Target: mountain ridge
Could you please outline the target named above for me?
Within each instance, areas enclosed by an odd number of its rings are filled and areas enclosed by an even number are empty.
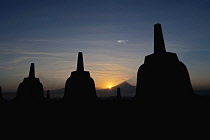
[[[117,88],[120,88],[121,92],[121,96],[124,97],[133,97],[135,95],[135,91],[136,87],[130,84],[126,81],[124,81],[119,84],[115,86],[110,89],[106,88],[108,89],[105,89],[97,90],[97,96],[100,97],[110,97],[108,96],[115,97],[117,94]]]

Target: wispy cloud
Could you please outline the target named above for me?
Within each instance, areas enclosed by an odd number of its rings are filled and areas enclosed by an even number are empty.
[[[1,54],[14,54],[29,55],[41,55],[48,56],[59,57],[63,57],[71,55],[71,53],[67,52],[69,53],[63,52],[44,52],[36,51],[32,51],[17,49],[11,49],[3,47],[0,47]]]
[[[30,39],[26,41],[30,42],[58,42],[56,40],[42,39]]]
[[[27,56],[20,56],[22,57],[17,57],[14,59],[13,59],[7,63],[10,64],[17,64],[24,61],[29,60],[54,60],[52,59],[57,60],[59,59],[52,57],[41,57]]]
[[[205,46],[199,47],[195,46],[191,44],[183,44],[178,42],[166,41],[166,45],[167,45],[166,49],[170,51],[171,50],[173,52],[209,52],[210,50],[210,48]],[[193,46],[188,46],[191,45]]]
[[[129,41],[127,40],[119,40],[116,42],[121,43],[125,43]]]

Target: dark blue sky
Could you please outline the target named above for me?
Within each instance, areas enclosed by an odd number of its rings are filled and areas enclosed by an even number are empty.
[[[135,85],[136,75],[138,67],[143,64],[145,56],[153,53],[153,25],[161,22],[163,30],[165,41],[167,51],[177,53],[180,60],[187,66],[194,88],[210,88],[210,49],[209,42],[210,30],[208,26],[210,25],[210,1],[206,0],[178,0],[174,1],[164,0],[76,0],[1,0],[0,5],[0,84],[5,91],[15,90],[24,77],[27,77],[30,63],[34,62],[36,66],[36,76],[39,77],[44,86],[45,90],[64,87],[65,81],[69,76],[71,71],[75,70],[77,54],[80,50],[84,53],[85,65],[85,69],[91,72],[91,75],[94,79],[97,87],[104,87],[113,86],[125,80],[128,80]]]

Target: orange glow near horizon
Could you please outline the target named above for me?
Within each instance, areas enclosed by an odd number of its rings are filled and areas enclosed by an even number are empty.
[[[103,81],[101,80],[96,78],[94,79],[96,88],[101,89],[112,89],[110,88],[114,87],[119,84],[123,82],[124,81],[117,78],[113,78],[115,77],[108,79],[109,78],[105,79],[104,77]]]
[[[93,64],[89,62],[90,63],[86,66],[89,71],[90,71],[91,75],[91,76],[94,80],[95,84],[95,87],[98,89],[110,89],[123,82],[126,81],[132,77],[133,73],[132,69],[129,68],[125,66],[118,64],[116,63],[118,62],[112,62],[113,60],[102,62],[97,62],[98,58],[97,57],[96,62],[93,63]],[[94,65],[94,67],[90,67],[93,65]],[[105,60],[108,58],[104,58]]]
[[[112,89],[110,88],[114,87],[110,84],[107,85],[108,89]]]

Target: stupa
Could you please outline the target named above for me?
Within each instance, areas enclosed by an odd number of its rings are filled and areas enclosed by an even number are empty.
[[[151,99],[164,99],[168,98],[179,99],[187,97],[191,97],[195,94],[194,93],[191,83],[189,74],[186,66],[180,61],[175,53],[167,52],[165,46],[162,30],[161,25],[160,23],[154,25],[154,53],[145,57],[144,64],[141,65],[138,70],[137,77],[136,94],[135,98],[148,97]]]
[[[19,84],[19,86],[17,92],[16,99],[20,100],[29,101],[38,101],[43,99],[44,97],[43,85],[42,84],[39,79],[35,77],[35,67],[34,63],[31,63],[29,74],[30,75],[26,78],[24,78],[23,82]]]
[[[94,80],[90,77],[90,72],[84,70],[83,56],[82,52],[80,52],[78,53],[77,70],[72,72],[71,71],[71,75],[67,80],[65,85],[64,98],[63,96],[64,101],[79,102],[81,101],[86,102],[90,102],[96,99],[96,93]]]

